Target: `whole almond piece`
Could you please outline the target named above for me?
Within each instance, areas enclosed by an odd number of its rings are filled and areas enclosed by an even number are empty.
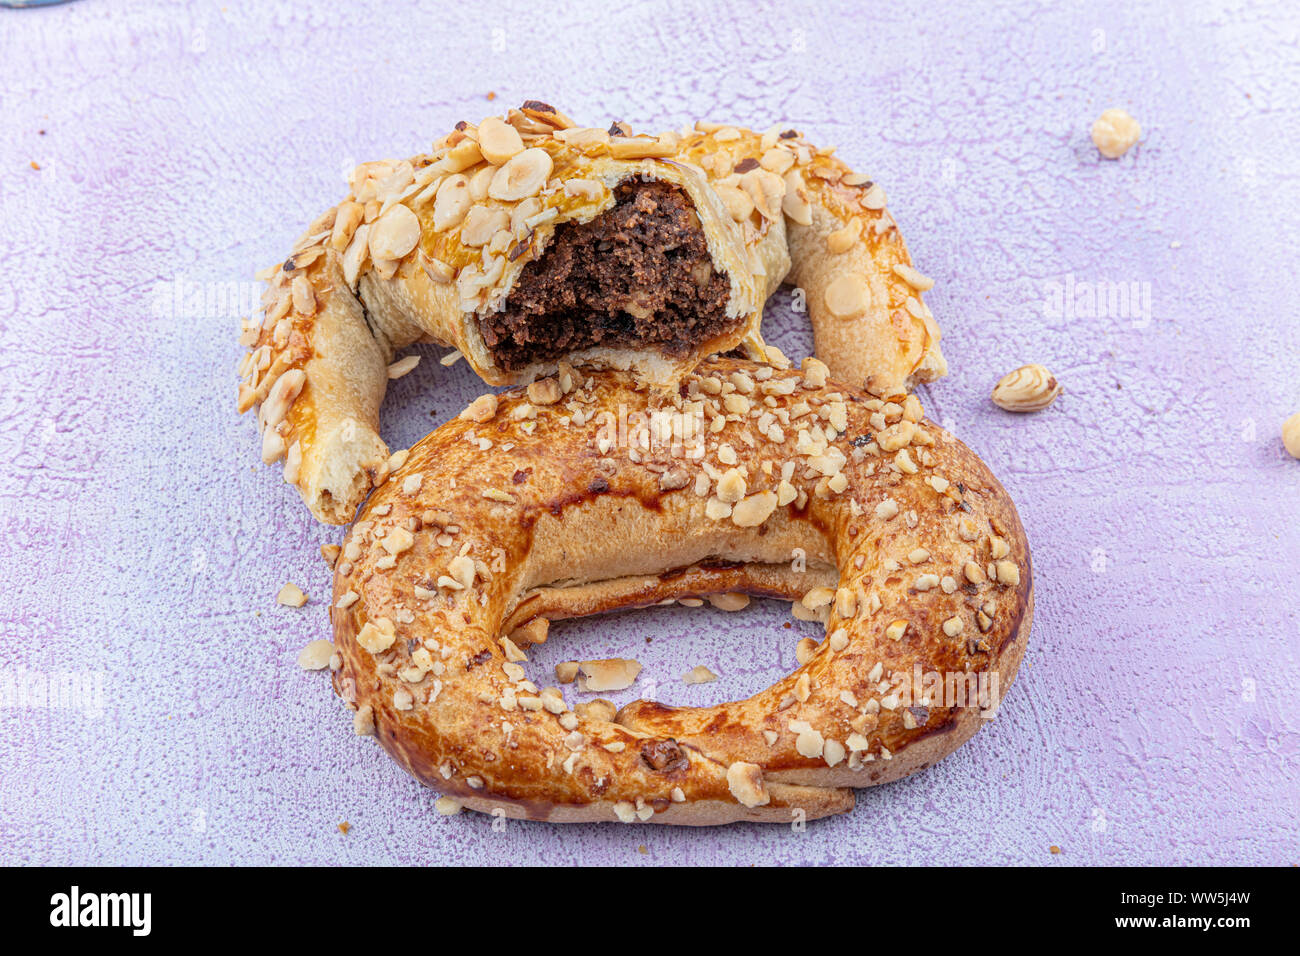
[[[992,392],[992,401],[1005,410],[1022,413],[1038,411],[1050,405],[1062,391],[1060,383],[1045,367],[1037,364],[1028,364],[1008,373],[997,383]]]

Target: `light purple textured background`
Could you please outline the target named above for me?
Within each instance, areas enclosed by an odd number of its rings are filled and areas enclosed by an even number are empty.
[[[1300,407],[1300,280],[1294,267],[1300,225],[1300,9],[1280,3],[882,4],[866,10],[841,3],[501,4],[301,3],[156,4],[90,1],[0,15],[0,635],[0,676],[15,684],[60,671],[103,676],[103,715],[6,699],[0,711],[0,862],[207,863],[1087,863],[1298,862],[1300,464],[1284,454],[1279,423]],[[884,183],[918,266],[938,280],[929,300],[944,329],[951,376],[921,392],[927,409],[982,454],[1016,499],[1034,549],[1038,614],[1024,666],[996,721],[939,766],[898,784],[861,792],[854,813],[808,826],[693,830],[615,825],[566,827],[436,815],[425,792],[351,727],[323,676],[295,668],[296,651],[327,632],[328,573],[316,550],[342,533],[314,523],[276,470],[256,465],[254,426],[233,414],[238,303],[216,301],[217,292],[285,254],[303,225],[343,194],[343,170],[359,160],[416,153],[459,118],[475,120],[533,96],[593,124],[619,118],[651,131],[703,118],[796,125]],[[676,607],[560,625],[531,668],[541,682],[555,661],[575,656],[635,655],[663,701],[703,704],[749,694],[795,665],[787,606],[763,602],[738,615]],[[388,397],[384,431],[403,448],[482,389],[462,364],[442,370],[433,351]],[[1075,282],[1128,281],[1150,296],[1150,313],[1056,318],[1045,301],[1071,275]],[[1028,360],[1049,365],[1066,391],[1048,412],[1016,418],[991,406],[987,392],[1001,374]],[[1101,162],[1087,137],[1093,117],[1118,104],[1142,121],[1145,142],[1120,162]],[[810,347],[804,324],[782,296],[771,308],[767,335],[797,358]],[[313,596],[301,611],[272,603],[285,579]],[[723,676],[717,684],[686,688],[678,675],[703,662]],[[177,283],[208,301],[177,301]]]

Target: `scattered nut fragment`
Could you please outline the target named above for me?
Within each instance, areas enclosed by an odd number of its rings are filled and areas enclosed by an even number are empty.
[[[761,768],[751,763],[737,761],[730,765],[727,772],[727,780],[730,793],[745,807],[765,806],[771,799],[765,788]]]
[[[418,364],[421,358],[419,355],[409,355],[389,365],[387,371],[388,379],[395,380],[400,378],[411,372]]]
[[[1112,108],[1104,111],[1091,127],[1091,138],[1100,153],[1107,158],[1116,159],[1124,155],[1140,138],[1141,128],[1137,121],[1123,109]]]
[[[1300,411],[1284,421],[1282,428],[1282,437],[1285,448],[1292,457],[1300,459]]]
[[[320,670],[328,667],[334,650],[333,644],[327,640],[319,639],[311,642],[302,649],[297,658],[297,665],[306,670]]]
[[[1061,383],[1044,367],[1037,364],[1028,364],[1008,373],[997,383],[992,392],[992,402],[1008,411],[1024,413],[1042,410],[1051,404],[1062,391]]]
[[[588,692],[614,691],[625,689],[635,682],[641,670],[641,665],[637,660],[616,658],[584,661],[578,662],[579,689]]]
[[[693,685],[713,682],[717,680],[717,675],[704,665],[698,665],[683,675],[684,684]]]
[[[300,588],[291,582],[286,582],[278,592],[276,598],[277,603],[282,605],[296,608],[301,607],[307,603],[308,597]]]

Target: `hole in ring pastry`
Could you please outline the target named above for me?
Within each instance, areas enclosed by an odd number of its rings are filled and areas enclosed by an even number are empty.
[[[853,806],[852,788],[887,782],[931,765],[969,739],[998,700],[953,697],[941,686],[993,680],[995,696],[1009,689],[1028,639],[1033,607],[1030,553],[1015,507],[987,467],[960,442],[924,419],[915,397],[892,403],[828,380],[824,364],[808,359],[801,370],[716,358],[685,379],[674,403],[620,372],[563,375],[557,401],[539,406],[519,387],[434,430],[372,497],[347,537],[336,571],[331,613],[340,663],[333,682],[357,720],[405,769],[456,805],[531,819],[711,824],[745,820],[786,822],[846,811]],[[746,700],[700,709],[636,701],[615,714],[571,710],[558,690],[532,684],[524,667],[529,641],[546,639],[540,621],[736,592],[795,600],[806,615],[826,621],[827,635],[794,673]],[[900,697],[898,677],[926,674],[911,696]]]
[[[311,224],[288,258],[260,274],[268,281],[261,317],[244,326],[240,341],[250,349],[240,365],[239,411],[257,407],[263,461],[280,463],[318,520],[345,524],[385,472],[388,450],[379,435],[379,409],[397,351],[422,342],[456,348],[489,385],[519,384],[555,372],[559,363],[629,370],[648,383],[669,388],[706,356],[739,349],[751,359],[773,358],[759,334],[763,304],[782,282],[792,283],[814,329],[816,351],[838,377],[886,396],[945,373],[938,326],[921,296],[933,283],[913,268],[880,186],[793,131],[777,127],[765,133],[708,123],[657,136],[632,135],[626,127],[581,128],[547,104],[532,102],[474,126],[462,123],[424,155],[362,164],[352,172],[350,196]]]

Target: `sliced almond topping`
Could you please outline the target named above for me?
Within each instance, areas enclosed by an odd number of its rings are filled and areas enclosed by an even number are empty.
[[[309,316],[315,313],[317,306],[316,295],[310,281],[305,274],[300,273],[293,278],[291,289],[293,307],[298,313]]]
[[[735,504],[731,516],[734,524],[740,527],[755,527],[764,523],[777,507],[778,501],[778,493],[771,491],[764,491],[747,497]]]
[[[557,131],[554,135],[556,139],[571,146],[579,147],[599,145],[608,145],[611,137],[609,131],[600,128],[590,127],[575,127]]]
[[[591,179],[571,179],[564,182],[563,191],[565,196],[593,201],[600,199],[605,194],[605,187],[600,181]]]
[[[489,187],[489,196],[499,201],[514,202],[536,195],[545,184],[553,169],[553,161],[546,151],[533,146],[520,152],[499,168]]]
[[[723,501],[715,496],[708,499],[705,508],[705,514],[711,520],[719,521],[730,516],[733,509],[733,505]]]
[[[786,173],[784,178],[785,192],[782,202],[782,211],[790,219],[799,225],[808,226],[812,225],[812,210],[806,186],[802,177],[797,170],[792,170]]]
[[[411,549],[414,543],[414,535],[404,527],[396,527],[379,542],[384,550],[395,556]]]
[[[1020,585],[1020,574],[1018,565],[1014,562],[1009,560],[1001,560],[996,562],[994,566],[998,582],[1005,585],[1016,586]]]
[[[762,168],[754,168],[741,175],[740,186],[753,202],[755,207],[764,218],[773,220],[780,215],[785,192],[785,182],[778,176]]]
[[[562,398],[562,391],[558,382],[555,377],[549,377],[530,383],[527,388],[527,394],[530,402],[537,405],[553,405]]]
[[[882,451],[893,453],[911,444],[915,431],[915,427],[911,421],[903,420],[877,433],[876,440],[879,447]]]
[[[471,139],[466,138],[459,141],[439,162],[442,169],[449,173],[459,173],[476,165],[483,160],[483,156],[478,143]]]
[[[827,238],[827,250],[832,254],[837,255],[845,253],[856,244],[861,233],[862,223],[861,219],[852,219],[842,228],[829,234]]]
[[[733,504],[740,501],[745,495],[746,489],[746,480],[742,471],[736,468],[731,468],[718,479],[717,496],[720,500]]]
[[[477,398],[459,414],[459,418],[479,423],[484,423],[491,420],[496,414],[499,406],[499,400],[497,395],[493,393],[487,393]]]
[[[479,148],[484,158],[493,165],[500,166],[524,149],[524,145],[518,131],[499,117],[490,117],[482,122],[478,128]]]
[[[346,249],[357,229],[364,220],[364,207],[359,203],[352,201],[346,201],[338,206],[337,211],[330,238],[330,243],[338,252]]]
[[[922,274],[911,266],[903,263],[895,263],[892,270],[910,286],[917,291],[927,291],[934,287],[934,280]]]
[[[408,206],[397,204],[390,208],[374,222],[370,230],[368,239],[371,256],[377,260],[400,260],[414,249],[420,238],[420,225],[418,217]]]
[[[864,314],[871,305],[871,297],[870,288],[864,279],[856,274],[849,273],[840,275],[827,286],[823,296],[826,307],[835,318],[848,319],[856,318]]]
[[[796,750],[803,756],[810,759],[822,757],[825,744],[824,738],[820,732],[810,728],[806,728],[798,733],[796,740]]]
[[[875,211],[881,210],[886,207],[886,196],[883,187],[878,183],[873,183],[862,196],[859,201],[864,208]]]
[[[446,178],[439,187],[434,201],[433,228],[440,232],[453,228],[463,220],[471,206],[472,201],[469,192],[469,181],[467,177],[459,173]]]
[[[735,221],[742,222],[748,219],[754,210],[754,202],[743,190],[733,186],[720,184],[715,187],[715,191]]]
[[[732,763],[727,770],[727,781],[730,792],[741,805],[751,808],[768,804],[771,798],[765,787],[761,768],[751,763],[738,761]]]
[[[476,205],[470,209],[462,224],[460,240],[463,245],[475,248],[481,247],[488,244],[498,232],[510,229],[510,215],[505,208],[482,205]]]
[[[396,638],[395,627],[392,621],[388,618],[379,618],[373,621],[367,621],[362,627],[357,636],[357,642],[363,649],[372,654],[379,654],[391,647]]]
[[[612,722],[616,716],[617,708],[611,701],[601,698],[597,698],[590,701],[576,704],[573,711],[576,717],[586,720],[595,720]]]
[[[795,500],[798,496],[798,491],[788,480],[782,479],[778,486],[777,493],[777,505],[783,507]]]
[[[625,137],[613,135],[609,142],[609,149],[612,156],[617,159],[655,158],[672,156],[676,151],[675,145],[659,138],[644,136]]]

